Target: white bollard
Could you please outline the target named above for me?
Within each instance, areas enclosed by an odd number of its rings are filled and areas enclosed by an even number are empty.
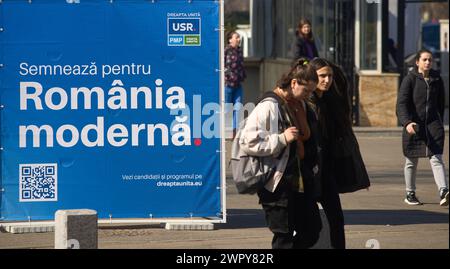
[[[83,209],[77,210],[58,210],[55,214],[55,249],[97,249],[98,245],[97,218],[97,213],[95,210]]]

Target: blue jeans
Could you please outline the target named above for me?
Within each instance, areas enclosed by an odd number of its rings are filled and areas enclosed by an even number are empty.
[[[231,112],[228,108],[232,108],[233,112],[232,117],[232,128],[235,129],[238,127],[239,121],[239,110],[241,109],[242,105],[242,97],[243,91],[242,86],[241,86],[237,88],[233,88],[226,86],[225,87],[225,115],[227,116],[227,114]]]

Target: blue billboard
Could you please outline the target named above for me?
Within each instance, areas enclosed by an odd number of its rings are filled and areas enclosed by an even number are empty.
[[[0,6],[0,141],[1,174],[0,183],[1,221],[53,220],[56,210],[89,208],[96,210],[100,218],[220,218],[224,214],[222,153],[221,146],[220,88],[221,82],[220,1],[200,0],[190,2],[182,0],[91,0],[69,1],[39,0],[27,1],[3,0]]]

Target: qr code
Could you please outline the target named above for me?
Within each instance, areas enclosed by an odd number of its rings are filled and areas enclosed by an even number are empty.
[[[19,164],[19,192],[20,202],[29,202],[52,201],[57,201],[57,163],[49,163],[45,164]]]

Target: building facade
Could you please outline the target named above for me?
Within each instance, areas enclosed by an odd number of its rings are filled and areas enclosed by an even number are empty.
[[[404,58],[418,50],[420,43],[420,3],[401,0],[313,0],[252,0],[250,4],[251,36],[249,56],[246,61],[249,78],[244,85],[246,102],[254,102],[262,92],[273,89],[278,78],[288,70],[293,59],[293,48],[296,27],[300,18],[308,18],[312,23],[312,29],[320,57],[326,58],[340,65],[346,73],[351,85],[350,89],[353,103],[353,116],[355,125],[366,126],[392,127],[398,125],[395,110],[396,97],[400,81],[405,73]]]

